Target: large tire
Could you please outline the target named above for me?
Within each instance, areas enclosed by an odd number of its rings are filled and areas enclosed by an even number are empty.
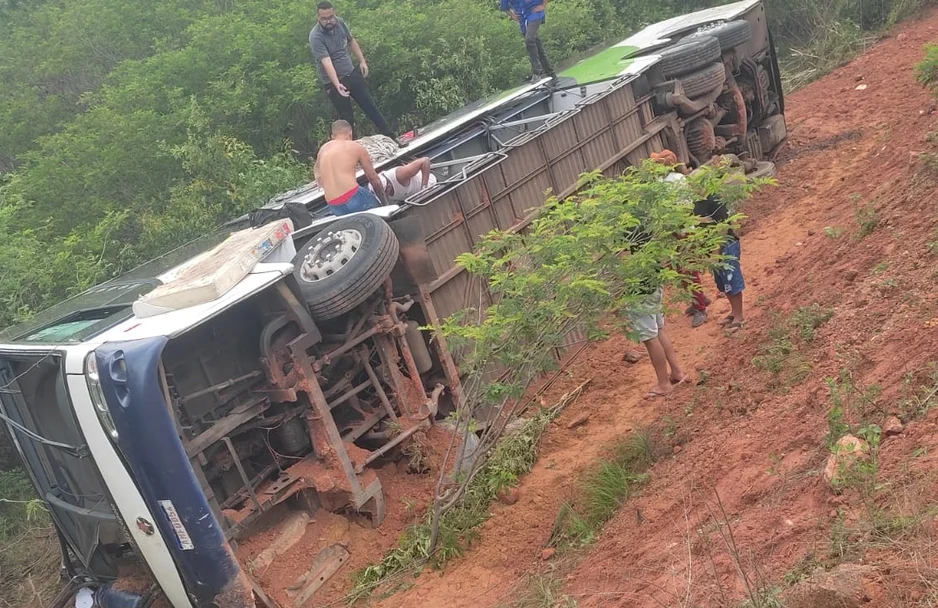
[[[690,153],[701,162],[705,162],[709,160],[713,151],[716,147],[716,139],[714,127],[706,118],[698,118],[686,125],[685,130],[685,137]]]
[[[660,65],[664,76],[668,79],[697,70],[721,59],[721,47],[718,39],[711,36],[701,36],[692,38],[687,38],[661,52]]]
[[[314,319],[327,320],[340,316],[352,310],[362,303],[378,289],[390,274],[399,257],[399,242],[389,225],[381,217],[366,213],[340,219],[306,243],[294,259],[294,275]]]
[[[743,20],[717,23],[705,26],[699,29],[687,38],[706,37],[715,37],[719,40],[722,52],[726,52],[750,40],[752,35],[752,28],[750,22]]]
[[[708,66],[695,72],[685,75],[680,78],[684,93],[689,98],[694,99],[722,88],[726,80],[726,71],[723,63],[713,63]]]

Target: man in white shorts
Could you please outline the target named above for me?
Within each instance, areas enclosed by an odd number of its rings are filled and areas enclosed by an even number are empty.
[[[408,164],[383,171],[378,174],[384,188],[385,194],[389,202],[401,203],[414,194],[435,184],[437,180],[430,170],[431,161],[427,156],[415,160]]]
[[[668,396],[673,390],[673,385],[689,382],[689,378],[681,370],[674,348],[665,330],[665,322],[663,313],[662,290],[658,288],[651,293],[646,294],[643,301],[627,313],[634,338],[646,347],[656,375],[656,384],[646,393],[645,398],[649,400]]]
[[[655,372],[656,383],[645,395],[645,399],[665,398],[672,393],[674,385],[687,383],[691,380],[682,371],[673,346],[665,329],[662,290],[659,276],[649,275],[642,279],[635,293],[636,301],[630,310],[624,311],[630,327],[630,337],[644,345],[647,351]],[[633,230],[630,236],[631,243],[629,247],[631,254],[636,253],[651,241],[651,236],[640,227]]]

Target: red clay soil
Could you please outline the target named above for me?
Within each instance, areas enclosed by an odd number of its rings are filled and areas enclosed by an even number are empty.
[[[667,457],[651,469],[651,482],[623,507],[565,578],[562,592],[584,607],[735,606],[745,597],[737,567],[718,532],[730,524],[741,564],[754,579],[784,586],[782,577],[811,552],[826,555],[838,510],[846,513],[848,524],[861,516],[850,495],[836,496],[819,476],[829,453],[824,441],[830,404],[825,379],[849,369],[858,385],[881,384],[880,414],[897,413],[905,375],[921,381],[929,364],[938,360],[938,292],[929,243],[936,240],[938,177],[918,160],[918,153],[935,149],[925,138],[936,126],[935,101],[914,81],[913,66],[923,57],[922,45],[938,38],[938,13],[932,12],[881,42],[860,58],[786,99],[790,140],[779,156],[779,184],[746,203],[742,263],[747,283],[747,322],[743,333],[729,338],[716,325],[729,309],[726,299],[716,299],[709,323],[694,331],[680,314],[668,317],[671,336],[689,372],[708,380],[699,386],[683,385],[664,401],[641,399],[654,380],[647,359],[632,366],[622,361],[628,342],[619,337],[588,348],[543,399],[549,403],[591,377],[592,385],[547,432],[536,468],[522,480],[517,504],[495,504],[476,544],[442,573],[425,572],[407,589],[375,603],[382,607],[480,607],[506,605],[518,594],[528,574],[546,569],[541,555],[563,502],[575,499],[582,476],[619,438],[650,425],[667,429]],[[315,600],[321,606],[337,602],[351,586],[350,575],[394,545],[415,512],[409,498],[430,496],[432,479],[379,471],[388,497],[388,519],[378,531],[336,523],[333,516],[319,517],[299,545],[258,576],[269,591],[290,585],[313,556],[303,552],[340,536],[350,543],[352,561]],[[814,302],[835,312],[803,351],[807,378],[781,390],[752,363],[779,318]],[[885,441],[882,450],[883,474],[922,474],[938,462],[935,414],[909,424],[902,435]],[[903,576],[901,555],[869,554],[866,559],[896,566],[869,606],[904,606],[924,593],[921,580]],[[857,210],[871,204],[880,220],[871,234],[861,238]],[[261,549],[270,537],[241,548],[247,556]],[[568,429],[568,422],[591,411],[587,424]]]
[[[342,567],[314,596],[317,605],[341,603],[352,586],[351,575],[381,558],[383,554],[396,545],[402,533],[424,513],[432,497],[441,464],[442,454],[449,445],[452,436],[437,426],[414,436],[422,444],[423,466],[429,469],[424,475],[414,475],[407,472],[407,461],[389,464],[377,469],[376,474],[381,480],[386,502],[386,518],[378,528],[371,528],[365,520],[356,522],[345,516],[320,509],[315,512],[301,539],[285,552],[276,556],[270,566],[250,573],[267,593],[282,606],[292,606],[294,601],[286,592],[309,569],[320,550],[337,542],[349,550],[349,559]],[[278,537],[288,516],[287,504],[282,506],[260,529],[238,547],[237,553],[241,564],[249,564]]]
[[[581,475],[616,441],[631,431],[664,420],[677,447],[651,470],[651,483],[619,512],[565,580],[563,591],[582,607],[733,606],[745,598],[736,566],[717,533],[725,520],[731,525],[741,563],[753,578],[784,586],[782,577],[811,552],[826,555],[838,508],[846,512],[848,523],[859,516],[849,497],[836,497],[819,475],[829,453],[824,442],[830,405],[825,380],[849,369],[858,385],[881,384],[881,414],[895,413],[906,374],[920,379],[930,363],[938,360],[938,290],[928,243],[935,240],[938,176],[923,166],[917,154],[934,149],[925,136],[936,127],[935,102],[914,80],[913,67],[923,57],[923,45],[938,38],[938,13],[932,12],[871,48],[864,56],[786,99],[791,140],[779,156],[779,186],[757,196],[742,210],[749,216],[742,238],[744,274],[747,280],[747,325],[742,335],[726,337],[715,322],[729,311],[725,298],[715,301],[708,324],[694,331],[680,314],[668,317],[673,340],[689,371],[707,370],[708,382],[698,387],[684,386],[663,402],[641,399],[654,380],[647,360],[631,366],[621,360],[628,343],[617,337],[587,350],[546,398],[548,402],[591,377],[591,387],[547,433],[537,467],[520,484],[520,500],[512,506],[496,505],[475,547],[443,573],[423,573],[409,589],[378,602],[378,606],[475,607],[506,605],[517,595],[526,574],[544,569],[540,557],[563,502],[574,499]],[[806,380],[784,390],[772,389],[769,376],[751,363],[779,316],[816,302],[835,313],[805,350],[809,372]],[[882,450],[883,473],[933,468],[938,456],[909,459],[911,454],[938,454],[934,415],[910,424],[903,436],[885,441]],[[883,583],[871,606],[906,606],[924,591]],[[871,203],[880,221],[871,235],[861,238],[856,209]],[[566,422],[588,411],[593,413],[587,424],[569,431]]]

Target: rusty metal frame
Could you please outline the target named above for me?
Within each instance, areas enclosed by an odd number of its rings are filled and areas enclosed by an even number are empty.
[[[333,505],[347,504],[356,510],[370,512],[375,525],[383,519],[385,510],[381,485],[377,477],[365,471],[366,466],[389,451],[417,430],[428,427],[436,411],[436,404],[443,389],[441,384],[428,396],[405,336],[406,324],[402,316],[415,302],[408,296],[395,300],[389,278],[373,300],[359,307],[360,318],[349,317],[345,334],[336,337],[342,343],[320,344],[323,337],[287,285],[278,293],[287,307],[287,312],[271,319],[261,333],[262,364],[270,387],[264,394],[281,402],[299,402],[303,395],[308,406],[303,416],[314,452],[300,469],[287,468],[277,480],[266,482],[250,479],[241,465],[233,445],[227,435],[223,437],[243,483],[240,500],[249,497],[248,514],[228,532],[235,537],[263,512],[292,495],[311,488]],[[346,446],[386,417],[404,425],[403,435],[369,455],[352,457]],[[343,356],[355,360],[352,374],[346,374],[324,392],[318,374]],[[345,403],[362,418],[349,432],[339,430],[332,410]],[[356,395],[371,387],[380,403],[376,410],[359,406]],[[382,373],[378,373],[370,362],[374,351],[380,357]],[[316,358],[310,354],[315,346],[326,353]],[[384,386],[385,381],[393,393],[399,413]],[[355,375],[366,374],[367,379],[353,384]],[[294,321],[300,330],[284,332]]]

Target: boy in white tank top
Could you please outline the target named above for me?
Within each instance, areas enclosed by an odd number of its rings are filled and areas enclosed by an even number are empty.
[[[389,202],[400,203],[420,191],[437,183],[436,177],[430,172],[430,158],[424,157],[402,166],[379,172],[379,178],[382,183],[386,195]]]

